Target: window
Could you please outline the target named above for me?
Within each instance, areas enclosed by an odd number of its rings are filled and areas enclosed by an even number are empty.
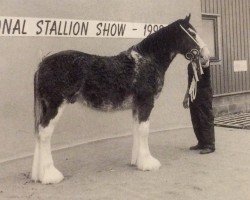
[[[202,14],[202,37],[209,49],[211,54],[211,61],[219,61],[219,43],[218,24],[218,15],[208,14]]]

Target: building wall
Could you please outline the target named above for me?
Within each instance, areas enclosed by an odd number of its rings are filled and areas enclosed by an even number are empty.
[[[215,116],[227,115],[233,113],[250,112],[250,93],[246,93],[242,94],[237,94],[233,95],[219,96],[215,98],[213,102],[214,112]]]
[[[1,97],[0,110],[0,125],[1,123],[0,136],[1,145],[0,152],[0,161],[6,160],[32,153],[34,148],[33,125],[33,76],[38,64],[44,55],[67,49],[73,49],[100,55],[113,55],[127,49],[134,44],[138,43],[141,39],[68,38],[47,37],[0,37],[0,93]],[[117,0],[102,1],[94,0],[61,0],[55,1],[50,0],[36,1],[14,0],[10,1],[6,0],[2,0],[0,8],[1,16],[35,17],[77,19],[121,21],[126,22],[159,23],[168,24],[180,18],[184,18],[188,13],[192,13],[191,23],[199,30],[201,26],[200,0],[181,0],[177,1],[167,0],[160,0],[156,1],[150,0],[127,0],[129,1]],[[67,107],[55,130],[52,140],[53,148],[61,148],[90,141],[129,134],[132,124],[131,111],[127,111],[114,113],[100,113],[81,106],[76,104]],[[163,130],[181,127],[190,126],[190,121],[188,111],[182,108],[182,100],[185,92],[187,79],[186,72],[187,62],[183,56],[178,55],[171,65],[165,77],[165,85],[162,93],[160,97],[157,101],[151,117],[151,131]]]
[[[221,32],[221,61],[219,62],[212,63],[212,82],[215,95],[245,91],[250,91],[250,12],[250,4],[249,0],[201,0],[201,9],[202,13],[219,14],[221,25],[219,28]],[[234,72],[233,65],[233,60],[247,60],[248,70],[243,72]]]
[[[222,0],[218,1],[214,0],[201,0],[201,9],[202,13],[217,14],[219,15],[220,26],[218,27],[220,32],[219,37],[221,46],[220,47],[220,62],[213,62],[211,67],[212,83],[214,94],[214,102],[213,104],[215,116],[226,114],[242,112],[249,112],[250,92],[250,4],[249,0]],[[247,71],[237,72],[234,71],[233,62],[235,60],[247,60]]]

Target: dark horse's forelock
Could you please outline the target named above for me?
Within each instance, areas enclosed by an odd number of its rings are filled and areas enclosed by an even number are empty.
[[[149,119],[150,114],[154,106],[154,102],[162,90],[165,72],[177,53],[183,53],[197,47],[180,28],[180,24],[187,29],[191,27],[188,18],[177,21],[147,37],[139,43],[124,51],[118,55],[107,57],[87,54],[83,52],[70,50],[61,52],[48,56],[40,63],[34,79],[35,113],[36,147],[32,171],[32,179],[44,183],[57,183],[63,179],[62,174],[54,167],[52,157],[50,151],[50,140],[54,127],[62,112],[63,108],[66,104],[78,102],[94,109],[102,111],[113,111],[127,109],[132,109],[134,121],[134,142],[133,146],[131,164],[142,170],[151,170],[158,169],[160,165],[159,161],[153,157],[150,153],[148,145]]]

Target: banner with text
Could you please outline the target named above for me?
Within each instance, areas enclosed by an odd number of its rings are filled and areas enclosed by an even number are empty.
[[[121,38],[143,38],[153,33],[166,25],[167,24],[155,24],[143,23],[125,22],[107,21],[66,19],[39,18],[21,17],[6,17],[0,16],[0,37],[5,36],[16,36],[57,37],[80,37]]]

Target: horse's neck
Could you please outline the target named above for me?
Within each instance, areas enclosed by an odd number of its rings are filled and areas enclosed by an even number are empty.
[[[170,64],[177,54],[178,53],[176,45],[177,44],[176,39],[176,38],[170,35],[169,36],[163,35],[164,34],[160,35],[154,34],[156,35],[150,36],[137,45],[136,46],[138,52],[143,55],[148,56],[156,62],[161,68],[162,66],[162,70],[166,71]]]

